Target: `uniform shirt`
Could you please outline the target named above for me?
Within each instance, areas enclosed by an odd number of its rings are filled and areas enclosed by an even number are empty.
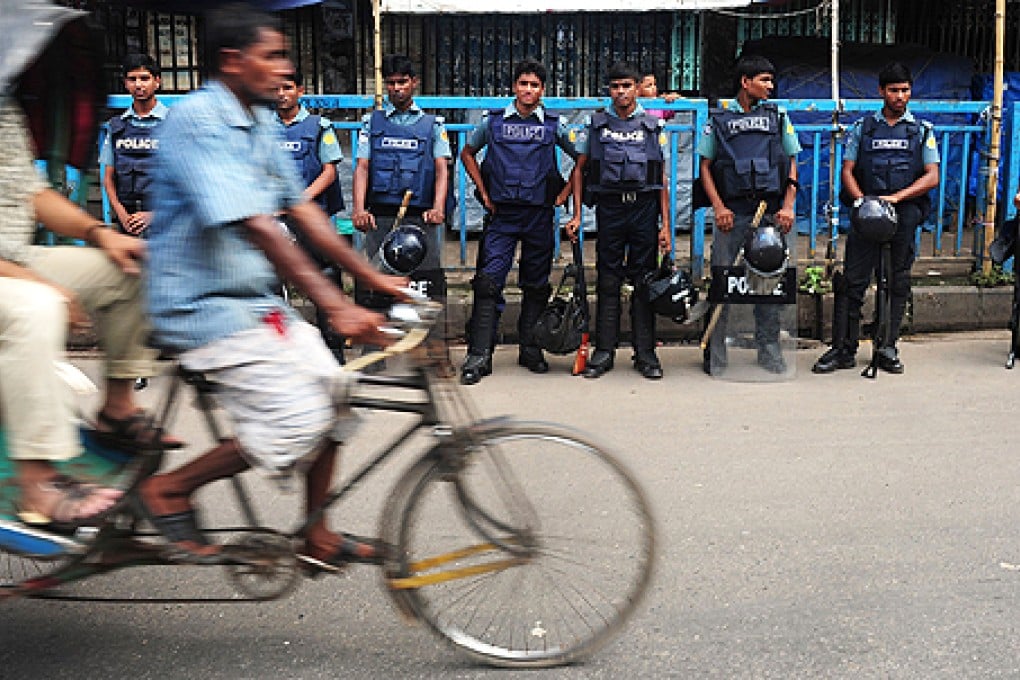
[[[383,107],[383,112],[393,124],[407,126],[415,124],[425,115],[424,111],[413,102],[406,111],[400,112],[387,100]],[[437,123],[434,127],[433,134],[433,158],[451,158],[452,154],[447,131],[445,125],[437,117]],[[359,134],[356,155],[356,159],[371,159],[371,123],[372,113],[362,116],[362,126]]]
[[[34,152],[26,119],[19,105],[13,100],[0,99],[0,166],[0,258],[22,265],[28,265],[34,252],[31,245],[36,229],[36,222],[32,200],[33,196],[49,186],[34,168]]]
[[[782,132],[781,142],[786,156],[796,156],[802,149],[795,130],[789,119],[787,111],[779,105],[778,110]],[[710,117],[703,130],[698,143],[697,152],[700,157],[710,160],[714,160],[717,152],[717,144],[714,129],[714,125]],[[728,102],[728,107],[740,110],[740,105],[735,99]],[[767,102],[763,100],[751,108],[751,112],[756,110]]]
[[[861,132],[863,118],[854,123],[850,128],[846,139],[843,160],[857,162],[858,158]],[[922,146],[922,161],[924,165],[940,163],[940,153],[934,136],[930,131],[926,132],[922,126],[922,135],[928,135]],[[915,123],[917,119],[907,110],[895,125]],[[888,124],[881,110],[873,114],[874,119],[885,124]]]
[[[589,135],[592,119],[591,115],[586,115],[583,121],[583,126],[581,130],[575,133],[576,138],[575,147],[578,155],[589,153]],[[668,137],[663,128],[663,121],[658,118],[659,128],[659,144],[662,154],[664,163],[668,163],[669,156]],[[641,114],[647,113],[639,102],[628,118],[633,118]],[[604,110],[608,115],[619,118],[620,117],[613,106],[609,106]]]
[[[488,117],[490,112],[486,111],[483,115],[480,122],[473,129],[466,143],[476,150],[480,150],[488,144],[490,135]],[[563,117],[560,117],[556,136],[556,144],[572,157],[576,157],[575,142],[576,135],[572,135]],[[513,101],[503,110],[503,117],[508,120],[514,118],[524,121],[535,118],[539,123],[544,123],[545,119],[544,106],[539,106],[526,118],[521,116]]]
[[[129,107],[121,114],[120,118],[126,120],[133,126],[141,128],[155,127],[163,122],[169,110],[165,104],[157,100],[157,102],[152,110],[144,116],[140,116],[134,111],[133,107]],[[99,160],[100,164],[108,166],[114,164],[114,157],[111,140],[111,136],[107,134],[104,139]]]
[[[320,125],[325,131],[320,137],[317,156],[322,165],[329,163],[337,163],[343,160],[343,153],[329,119],[320,115]],[[283,122],[277,111],[274,115],[278,123],[287,127],[301,122],[311,115],[307,109],[302,105],[294,119],[288,124]]]
[[[279,145],[283,134],[271,111],[258,105],[249,113],[222,83],[215,81],[177,104],[161,130],[161,144],[157,153],[154,218],[149,230],[149,305],[157,344],[177,350],[189,350],[259,325],[264,314],[276,308],[289,313],[272,291],[277,277],[266,255],[249,240],[243,220],[258,215],[271,215],[301,201],[302,184],[294,171],[293,158]]]

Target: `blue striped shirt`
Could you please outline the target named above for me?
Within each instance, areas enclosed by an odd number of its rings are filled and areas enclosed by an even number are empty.
[[[247,237],[243,220],[258,215],[271,215],[300,201],[302,187],[294,172],[292,159],[281,149],[282,130],[269,109],[255,106],[250,115],[228,88],[214,80],[208,86],[179,102],[160,129],[155,178],[154,215],[149,231],[149,303],[156,344],[179,351],[196,348],[238,332],[256,327],[266,313],[275,308],[287,311],[286,305],[271,291],[277,279],[270,261]]]

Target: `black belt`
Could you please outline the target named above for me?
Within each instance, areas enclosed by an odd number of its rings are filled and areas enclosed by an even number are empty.
[[[369,211],[375,216],[388,217],[396,217],[400,209],[400,206],[392,205],[377,205],[369,207]],[[408,207],[404,217],[418,218],[422,217],[425,210],[431,209],[409,206]]]
[[[651,198],[658,198],[657,189],[637,191],[625,192],[607,192],[598,194],[598,202],[602,204],[615,204],[622,205],[633,204]]]

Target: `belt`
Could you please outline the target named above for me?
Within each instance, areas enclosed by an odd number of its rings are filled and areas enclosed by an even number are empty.
[[[597,199],[601,202],[607,202],[623,204],[633,204],[643,199],[655,196],[655,190],[647,190],[645,191],[613,192],[601,193]]]

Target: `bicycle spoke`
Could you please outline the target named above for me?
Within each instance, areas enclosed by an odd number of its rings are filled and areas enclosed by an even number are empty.
[[[434,631],[472,655],[502,666],[545,666],[563,663],[588,653],[611,637],[633,610],[648,583],[654,549],[651,520],[642,494],[616,462],[604,451],[549,426],[510,426],[473,430],[466,453],[470,460],[453,484],[457,492],[449,494],[449,470],[435,470],[417,483],[403,504],[399,546],[409,568],[397,578],[417,587],[405,589],[411,606]],[[505,527],[516,527],[520,534],[505,535]],[[512,566],[493,568],[494,563],[513,562]],[[591,488],[599,489],[598,499],[591,498]]]

